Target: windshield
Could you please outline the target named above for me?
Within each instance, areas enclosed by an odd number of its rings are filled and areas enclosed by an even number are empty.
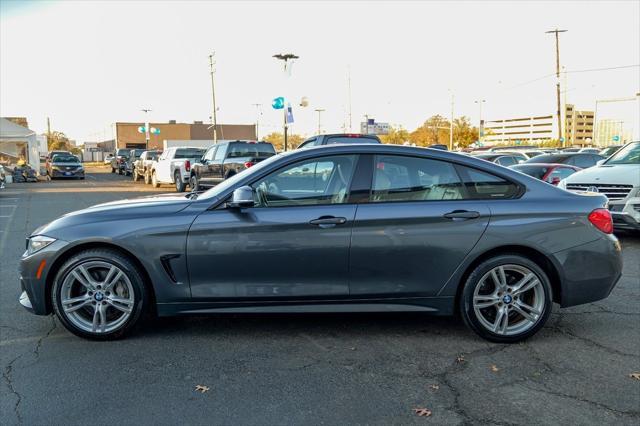
[[[258,164],[249,168],[245,169],[212,188],[199,195],[197,199],[210,199],[215,197],[224,192],[229,188],[235,185],[238,181],[242,179],[249,173],[259,173],[264,168],[268,167],[273,162],[281,158],[285,155],[289,155],[286,153],[275,155],[267,159],[258,163]]]
[[[205,149],[197,149],[193,148],[195,149],[177,149],[174,158],[177,159],[186,159],[201,158],[205,151]]]
[[[116,153],[116,156],[124,156],[128,157],[130,152],[130,150],[124,149],[118,149]]]
[[[76,156],[70,155],[60,154],[56,154],[58,155],[54,155],[52,161],[55,163],[75,163],[79,162],[79,160]]]
[[[604,164],[610,165],[623,164],[640,164],[640,142],[634,142],[629,144],[622,148],[607,160]]]

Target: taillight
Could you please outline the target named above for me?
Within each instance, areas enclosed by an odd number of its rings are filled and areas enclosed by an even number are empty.
[[[185,169],[186,171],[190,171],[190,169],[191,165],[189,160],[186,160],[184,164],[185,165]]]
[[[253,166],[256,163],[249,161],[248,161],[244,163],[245,168],[249,168]]]
[[[602,208],[593,210],[589,215],[588,218],[591,223],[598,229],[604,233],[609,234],[613,233],[613,222],[611,214],[608,209]]]

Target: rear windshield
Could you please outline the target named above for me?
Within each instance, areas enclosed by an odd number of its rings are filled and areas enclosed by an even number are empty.
[[[205,149],[177,149],[175,155],[174,159],[182,159],[201,158],[205,151]]]
[[[79,162],[79,161],[78,157],[71,155],[61,154],[57,154],[53,156],[52,161],[55,163],[75,163]]]
[[[524,163],[534,163],[532,162],[541,163],[563,163],[573,155],[561,154],[558,155],[554,154],[544,154],[546,155],[541,155],[531,158]]]
[[[377,138],[373,137],[360,136],[356,137],[338,136],[331,137],[327,137],[326,145],[335,144],[362,144],[381,143]]]
[[[267,158],[275,155],[275,150],[273,146],[269,143],[254,143],[256,144],[248,143],[233,143],[229,145],[229,152],[227,156],[229,158],[249,157],[260,158]]]
[[[510,168],[520,172],[536,178],[541,180],[547,172],[549,167],[543,166],[525,165],[519,164],[521,165],[515,165]]]

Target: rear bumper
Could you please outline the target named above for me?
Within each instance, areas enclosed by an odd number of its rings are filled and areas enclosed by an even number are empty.
[[[623,266],[621,248],[620,244],[614,235],[603,235],[600,239],[586,244],[559,252],[554,254],[555,260],[559,264],[562,277],[561,292],[561,306],[566,307],[588,303],[603,299],[609,295],[620,278]]]

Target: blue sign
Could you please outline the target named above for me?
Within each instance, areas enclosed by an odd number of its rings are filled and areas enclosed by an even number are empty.
[[[275,109],[283,109],[285,101],[284,102],[284,97],[277,97],[273,99],[272,104],[272,108]]]
[[[614,135],[612,138],[613,141],[615,142],[619,142],[620,140],[620,136],[618,135]]]
[[[286,117],[286,122],[289,124],[294,122],[294,121],[291,104],[289,102],[287,106]]]

